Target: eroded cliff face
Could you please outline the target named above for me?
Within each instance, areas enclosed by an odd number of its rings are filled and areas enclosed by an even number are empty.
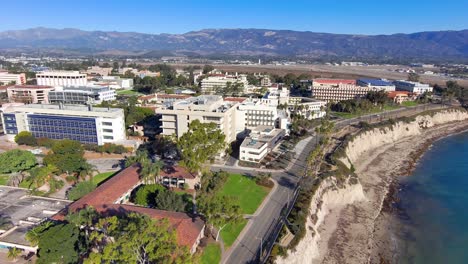
[[[381,128],[376,128],[358,135],[350,142],[346,148],[346,155],[348,157],[341,160],[350,167],[348,160],[352,163],[357,162],[363,153],[387,144],[390,144],[406,137],[417,136],[421,134],[424,129],[430,128],[439,125],[457,121],[468,120],[468,112],[460,110],[446,110],[444,111],[438,112],[432,115],[425,115],[417,116],[413,122],[407,122],[399,121],[392,126]]]
[[[361,184],[345,184],[345,188],[337,188],[334,179],[329,178],[323,181],[313,197],[309,211],[309,217],[307,218],[306,227],[307,231],[305,236],[297,246],[294,251],[288,251],[288,256],[284,258],[278,257],[275,263],[288,264],[297,264],[318,262],[319,252],[318,243],[320,239],[319,227],[323,222],[327,214],[332,210],[339,210],[349,204],[365,199],[364,193]]]
[[[331,237],[322,237],[319,231],[320,227],[324,222],[325,217],[331,212],[338,212],[348,205],[358,201],[368,201],[366,195],[360,182],[356,184],[345,184],[343,189],[336,187],[335,180],[330,177],[322,182],[313,197],[309,211],[309,216],[306,223],[306,234],[293,251],[289,250],[287,257],[278,257],[276,263],[284,264],[288,263],[320,263],[324,252],[319,252],[319,242],[321,238],[327,240]],[[468,120],[468,112],[461,110],[445,110],[436,113],[418,116],[413,121],[409,122],[400,121],[388,127],[377,128],[358,134],[350,141],[345,149],[346,156],[340,159],[349,167],[353,164],[360,161],[359,159],[363,153],[374,150],[385,145],[391,144],[405,138],[418,136],[426,129],[439,125],[445,124],[458,121]],[[337,224],[332,221],[326,225],[333,224]]]

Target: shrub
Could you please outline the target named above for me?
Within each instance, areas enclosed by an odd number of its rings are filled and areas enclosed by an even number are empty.
[[[68,198],[75,201],[81,198],[87,194],[93,191],[96,187],[96,186],[93,182],[89,181],[83,181],[85,182],[80,182],[78,183],[68,191]]]
[[[157,184],[148,184],[146,185],[142,185],[138,187],[132,196],[132,202],[139,205],[144,206],[155,206],[155,199],[158,192],[164,190],[164,186]]]
[[[33,136],[31,132],[26,131],[22,131],[16,135],[14,139],[17,144],[22,145],[35,146],[37,145],[37,141],[35,137]]]
[[[52,148],[52,147],[56,141],[56,140],[51,139],[47,138],[37,138],[37,145],[40,146],[48,148]]]

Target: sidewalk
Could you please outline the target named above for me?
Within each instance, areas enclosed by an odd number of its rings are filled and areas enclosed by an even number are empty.
[[[277,181],[272,178],[269,179],[274,183],[274,185],[272,189],[271,189],[269,193],[264,199],[260,206],[257,209],[253,215],[244,215],[244,219],[248,219],[248,222],[234,242],[225,252],[222,256],[220,263],[225,263],[225,262],[230,256],[233,251],[232,249],[236,248],[241,240],[244,238],[247,233],[249,233],[251,227],[257,216],[262,212],[266,205],[271,199],[273,195],[277,190],[278,189],[278,185]]]

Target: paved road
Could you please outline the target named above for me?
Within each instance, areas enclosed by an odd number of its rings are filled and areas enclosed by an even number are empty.
[[[307,143],[299,154],[290,168],[286,171],[273,172],[272,177],[277,181],[278,186],[265,205],[257,215],[252,218],[241,236],[223,258],[222,263],[257,263],[259,259],[259,254],[262,242],[271,232],[281,214],[283,207],[293,198],[296,185],[304,170],[307,157],[310,152],[315,146],[316,141],[313,136]],[[254,169],[242,168],[221,168],[230,172],[239,173],[246,173],[251,175],[255,175],[259,172]],[[219,171],[219,167],[214,169]]]
[[[304,172],[307,156],[312,151],[316,144],[316,137],[313,136],[298,155],[296,161],[285,171],[272,172],[272,176],[278,183],[278,187],[274,192],[261,210],[257,215],[251,219],[238,239],[232,246],[230,250],[223,256],[222,263],[258,263],[261,245],[262,240],[270,235],[284,207],[293,196],[296,185]],[[345,120],[336,120],[336,128],[341,128],[345,126],[363,121],[371,123],[378,122],[386,119],[393,118],[415,114],[422,111],[441,108],[446,106],[429,104],[415,107],[399,109],[377,114],[373,114]],[[254,169],[224,166],[216,166],[211,169],[218,170],[222,169],[234,173],[244,173],[256,176],[259,171]]]

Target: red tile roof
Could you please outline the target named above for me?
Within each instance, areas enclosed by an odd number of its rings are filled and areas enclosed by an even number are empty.
[[[119,198],[130,190],[134,189],[140,182],[139,174],[140,168],[139,164],[134,164],[115,175],[95,189],[95,190],[69,205],[68,207],[52,217],[55,220],[64,220],[67,212],[75,212],[84,208],[91,206],[99,212],[105,215],[116,215],[131,212],[136,212],[144,214],[156,219],[161,219],[166,218],[177,233],[177,240],[180,245],[188,246],[190,248],[195,244],[199,235],[202,231],[205,223],[198,217],[193,217],[185,213],[166,211],[142,207],[123,204],[114,204]],[[175,168],[175,175],[186,175],[187,171]]]
[[[407,91],[391,91],[389,92],[388,92],[387,96],[390,98],[394,98],[398,95],[405,95],[409,96],[413,94],[412,93]]]
[[[240,97],[228,97],[224,98],[224,101],[239,102],[241,103],[245,101],[248,98]]]
[[[163,177],[177,178],[192,179],[196,178],[196,175],[189,172],[184,168],[180,166],[174,166],[172,167],[165,167],[162,171],[161,169],[160,175]]]

